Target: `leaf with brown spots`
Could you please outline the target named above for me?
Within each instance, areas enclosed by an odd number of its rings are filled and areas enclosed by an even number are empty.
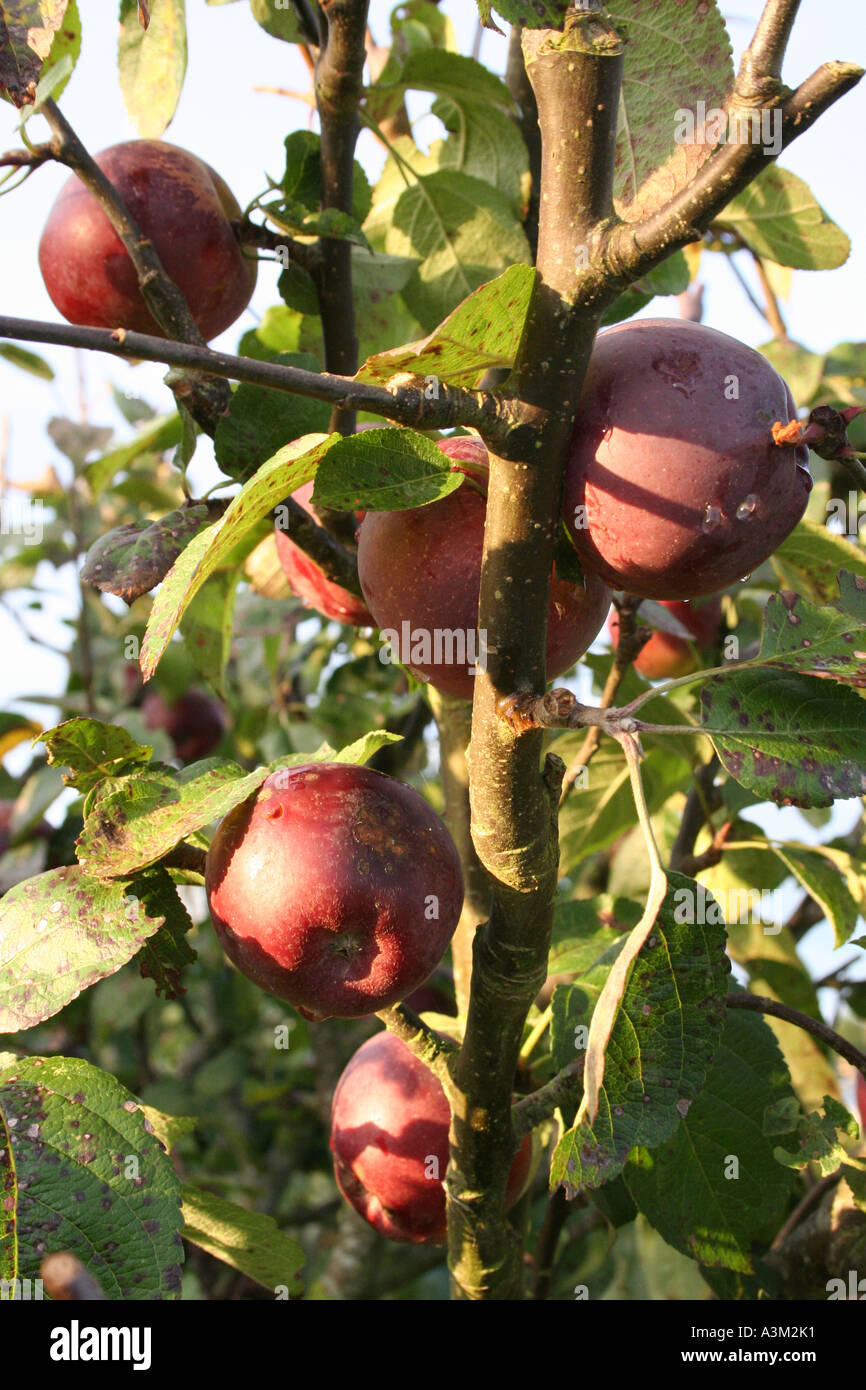
[[[191,539],[214,519],[214,511],[207,503],[179,509],[147,525],[125,525],[103,534],[89,550],[81,574],[82,580],[103,592],[114,594],[129,605],[160,583]],[[224,509],[217,503],[216,515]]]
[[[834,800],[860,796],[866,792],[866,722],[862,700],[844,685],[793,672],[764,667],[715,676],[702,688],[701,699],[703,724],[728,772],[743,786],[776,804],[809,807],[831,806]]]
[[[63,774],[63,781],[84,794],[103,780],[121,775],[149,762],[153,749],[148,745],[139,745],[124,728],[98,720],[77,716],[41,734],[40,741],[46,745],[49,765],[71,769]]]
[[[866,687],[866,611],[855,620],[854,614],[834,606],[814,607],[798,594],[783,590],[768,600],[765,610],[761,649],[757,660],[770,665],[817,676],[827,676],[850,685]]]
[[[54,37],[63,22],[69,0],[0,0],[0,90],[5,91],[15,106],[20,108],[34,101],[36,86],[51,50]]]
[[[36,1057],[16,1060],[0,1069],[0,1136],[4,1116],[17,1176],[18,1277],[35,1279],[45,1253],[60,1250],[74,1254],[111,1300],[168,1300],[180,1297],[183,1254],[180,1181],[170,1161],[150,1129],[135,1097],[112,1076],[81,1059]]]
[[[161,926],[165,917],[144,903],[134,883],[103,883],[84,874],[78,866],[66,866],[40,874],[13,887],[0,901],[0,1032],[13,1033],[49,1019],[91,984],[119,970]]]
[[[383,385],[396,373],[405,371],[421,377],[433,377],[440,381],[474,387],[488,369],[511,367],[521,338],[537,271],[531,266],[515,265],[493,280],[482,286],[462,302],[426,340],[381,353],[368,359],[357,374],[356,380]]]
[[[695,880],[671,872],[667,893],[649,936],[633,966],[608,1042],[595,1122],[568,1129],[556,1146],[551,1165],[551,1186],[564,1183],[570,1194],[600,1186],[620,1174],[629,1154],[638,1144],[650,1150],[669,1139],[701,1090],[717,1042],[723,1033],[730,964],[725,953],[726,936],[720,913],[711,911],[716,905]],[[581,1054],[575,1051],[576,1027],[588,1025],[615,952],[609,950],[575,984],[559,986],[554,990],[552,1031],[554,1062],[559,1070]]]
[[[187,991],[181,982],[183,969],[197,960],[197,954],[190,945],[186,935],[194,925],[173,881],[167,870],[158,867],[134,880],[134,889],[151,915],[161,914],[163,921],[158,931],[145,942],[138,954],[137,960],[141,977],[154,980],[157,994],[169,999],[177,998]]]
[[[625,1184],[640,1211],[672,1247],[706,1267],[750,1272],[755,1247],[766,1248],[781,1223],[793,1186],[792,1176],[775,1160],[772,1141],[764,1133],[764,1112],[770,1105],[793,1102],[789,1076],[773,1032],[762,1017],[737,1010],[728,1012],[727,1023],[700,1095],[671,1138],[652,1153],[640,1148],[632,1154],[624,1172]],[[729,1161],[732,1151],[740,1166],[734,1175]]]

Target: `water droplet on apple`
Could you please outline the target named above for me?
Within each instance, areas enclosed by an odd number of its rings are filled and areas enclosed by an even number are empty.
[[[751,518],[755,512],[758,504],[758,499],[755,494],[751,493],[738,505],[736,512],[737,519],[742,520],[746,520]]]
[[[744,583],[748,582],[751,578],[751,573],[741,577],[740,582]]]
[[[705,508],[704,517],[701,525],[701,529],[704,533],[708,533],[714,530],[720,523],[722,518],[722,514],[719,507],[708,503]]]

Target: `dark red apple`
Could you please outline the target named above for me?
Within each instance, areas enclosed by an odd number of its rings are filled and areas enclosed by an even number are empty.
[[[361,599],[325,577],[314,561],[291,540],[287,532],[277,527],[275,531],[278,555],[284,572],[295,594],[323,615],[347,625],[374,626],[374,621]],[[314,486],[312,480],[293,493],[293,498],[306,512],[317,520],[318,516],[310,501]]]
[[[229,222],[240,217],[241,209],[224,181],[209,165],[190,152],[163,141],[140,139],[117,144],[95,156],[97,165],[110,180],[145,235],[151,240],[165,270],[183,293],[202,335],[209,341],[235,322],[249,302],[257,279],[257,260],[244,254]],[[143,300],[134,266],[103,209],[75,174],[64,185],[52,207],[39,244],[39,263],[46,289],[59,312],[73,324],[128,329],[165,337]]]
[[[148,692],[142,701],[141,708],[148,729],[164,729],[172,740],[177,758],[187,763],[206,758],[219,744],[226,730],[226,722],[221,706],[204,692],[192,690],[171,702],[158,692]]]
[[[681,637],[656,628],[633,663],[634,669],[650,680],[674,679],[700,669],[698,659],[691,643]],[[691,603],[673,600],[663,601],[663,605],[692,635],[699,648],[709,648],[718,634],[721,621],[721,602],[717,597],[703,602]],[[620,625],[618,612],[613,608],[607,622],[614,648],[618,646]]]
[[[358,572],[367,605],[381,631],[397,635],[395,658],[443,692],[461,699],[473,698],[473,658],[484,660],[484,647],[476,640],[486,498],[469,480],[451,494],[429,505],[395,512],[368,512],[358,532]],[[548,614],[547,651],[549,680],[568,670],[587,649],[601,628],[610,605],[610,591],[594,574],[587,571],[585,589],[554,577]],[[487,450],[478,438],[467,436],[439,441],[438,447],[470,476],[483,481],[487,467]]]
[[[676,320],[653,319],[619,324],[601,334],[596,342],[578,409],[566,476],[564,518],[582,561],[614,588],[657,599],[686,599],[719,591],[747,575],[772,554],[802,518],[812,484],[806,446],[776,446],[771,425],[797,417],[788,386],[764,357],[732,338],[700,324]]]
[[[368,1016],[404,998],[427,978],[444,953],[457,924],[464,899],[460,859],[445,825],[415,789],[366,767],[322,761],[272,773],[255,795],[224,817],[207,855],[206,885],[211,916],[223,949],[237,967],[264,990],[293,1004],[307,1018]]]
[[[439,1080],[395,1035],[385,1032],[368,1039],[355,1053],[342,1074],[333,1097],[330,1143],[338,1187],[353,1207],[382,1235],[397,1241],[439,1244],[446,1240],[446,1202],[443,1182],[448,1161],[449,1105]],[[528,1135],[513,1161],[507,1187],[507,1206],[512,1206],[524,1191],[531,1164],[531,1140]]]

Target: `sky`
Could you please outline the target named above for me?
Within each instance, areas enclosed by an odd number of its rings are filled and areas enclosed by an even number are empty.
[[[269,38],[250,18],[246,0],[211,7],[202,0],[187,0],[190,57],[178,113],[164,137],[199,154],[222,174],[243,206],[266,185],[262,173],[281,174],[285,134],[308,124],[309,108],[299,101],[253,89],[264,86],[308,91],[310,80],[297,48]],[[852,237],[854,248],[846,266],[830,272],[796,273],[786,311],[790,335],[816,351],[863,335],[866,240],[864,236],[863,128],[866,122],[866,82],[838,104],[784,154],[779,163],[804,179],[825,209]],[[161,411],[170,410],[173,398],[162,384],[163,369],[150,363],[135,367],[94,354],[74,354],[67,348],[38,349],[57,371],[56,381],[47,385],[0,362],[0,439],[3,417],[8,421],[8,476],[17,480],[41,474],[49,461],[63,475],[64,462],[43,433],[50,415],[78,415],[81,372],[91,423],[123,426],[111,399],[110,385],[145,397]],[[123,106],[116,70],[117,8],[110,0],[79,0],[84,36],[82,56],[60,103],[66,116],[92,153],[137,135]],[[58,166],[46,165],[10,196],[0,198],[0,305],[4,314],[57,321],[57,314],[44,289],[37,263],[38,239],[52,201],[67,176]],[[803,0],[783,73],[791,87],[829,58],[866,62],[865,0]],[[7,708],[27,693],[57,691],[64,677],[64,662],[23,642],[11,619],[0,611],[0,707]],[[705,322],[752,345],[764,343],[771,335],[719,257],[704,257]],[[250,310],[213,345],[234,352],[239,336],[275,301],[278,267],[263,264]],[[723,6],[737,61],[763,6],[759,0],[735,0]],[[461,53],[471,53],[478,25],[472,0],[444,0],[441,7],[453,20]],[[56,618],[73,603],[72,573],[60,577],[60,590],[42,622],[45,637],[69,643]],[[765,827],[781,835],[805,837],[802,817],[769,807]],[[481,41],[480,60],[500,73],[505,65],[506,41],[486,31]],[[372,0],[369,23],[378,42],[387,41],[390,0]],[[373,178],[384,160],[382,149],[366,131],[359,144],[359,157]],[[0,102],[0,149],[19,145],[13,108]],[[205,443],[191,468],[191,481],[202,490],[215,480]],[[418,132],[423,144],[442,133],[436,118],[426,118]],[[674,301],[656,300],[647,313],[676,314]],[[45,125],[36,119],[29,125],[31,139],[44,139]],[[853,820],[853,802],[840,809],[841,826]]]

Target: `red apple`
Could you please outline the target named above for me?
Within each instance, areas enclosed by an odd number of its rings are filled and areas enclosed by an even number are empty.
[[[439,1080],[395,1035],[385,1032],[368,1039],[355,1053],[342,1074],[333,1097],[330,1143],[338,1187],[353,1207],[383,1236],[398,1241],[438,1244],[446,1239],[446,1201],[443,1181],[448,1161],[449,1105]],[[512,1207],[524,1190],[531,1165],[531,1139],[528,1135],[513,1161],[507,1187],[507,1206]]]
[[[226,721],[220,705],[204,692],[192,690],[170,703],[158,692],[148,692],[142,701],[141,708],[148,729],[164,729],[172,740],[177,758],[187,763],[206,758],[219,744],[226,730]]]
[[[241,209],[224,181],[211,167],[192,153],[161,140],[134,140],[115,145],[95,156],[97,165],[110,180],[145,235],[151,240],[165,270],[183,293],[204,339],[213,339],[237,319],[250,301],[257,279],[257,260],[245,256],[229,222],[240,217]],[[75,174],[64,185],[52,207],[39,244],[39,264],[48,294],[63,317],[75,324],[132,330],[166,337],[152,317],[139,288],[137,274],[123,244],[99,204]]]
[[[420,677],[451,696],[471,700],[474,686],[473,659],[484,658],[484,648],[476,640],[486,498],[469,480],[448,496],[428,505],[395,512],[368,512],[358,532],[358,572],[367,605],[381,631],[396,634],[395,656]],[[553,577],[547,632],[548,680],[562,674],[576,662],[598,634],[610,605],[610,592],[594,573],[585,572],[586,588]],[[483,480],[487,469],[487,450],[479,439],[467,436],[440,441],[437,446],[472,478]]]
[[[207,855],[206,884],[211,916],[221,944],[232,962],[261,988],[291,1003],[307,1018],[368,1016],[404,998],[425,980],[442,957],[457,925],[464,897],[460,858],[443,822],[415,789],[366,767],[322,761],[272,773],[255,795],[224,817]]]
[[[797,417],[788,386],[764,357],[732,338],[699,324],[680,320],[651,319],[619,324],[601,334],[595,345],[577,413],[565,484],[564,518],[582,560],[614,588],[657,599],[687,599],[724,589],[766,560],[794,528],[804,513],[811,487],[807,446],[777,446],[770,427]]]
[[[634,669],[650,680],[672,679],[689,674],[699,669],[698,660],[691,644],[683,638],[656,628],[633,663]],[[662,605],[685,627],[692,633],[695,643],[702,648],[709,648],[717,635],[721,620],[721,602],[717,597],[702,603],[690,603],[673,600],[663,601]],[[613,608],[607,622],[614,648],[618,646],[620,624],[618,612]]]
[[[327,579],[314,561],[292,541],[286,532],[278,527],[275,532],[278,555],[284,572],[295,594],[323,615],[347,625],[374,626],[374,621],[361,599],[339,585]],[[310,501],[315,484],[311,481],[296,490],[291,496],[313,519],[320,519]]]

